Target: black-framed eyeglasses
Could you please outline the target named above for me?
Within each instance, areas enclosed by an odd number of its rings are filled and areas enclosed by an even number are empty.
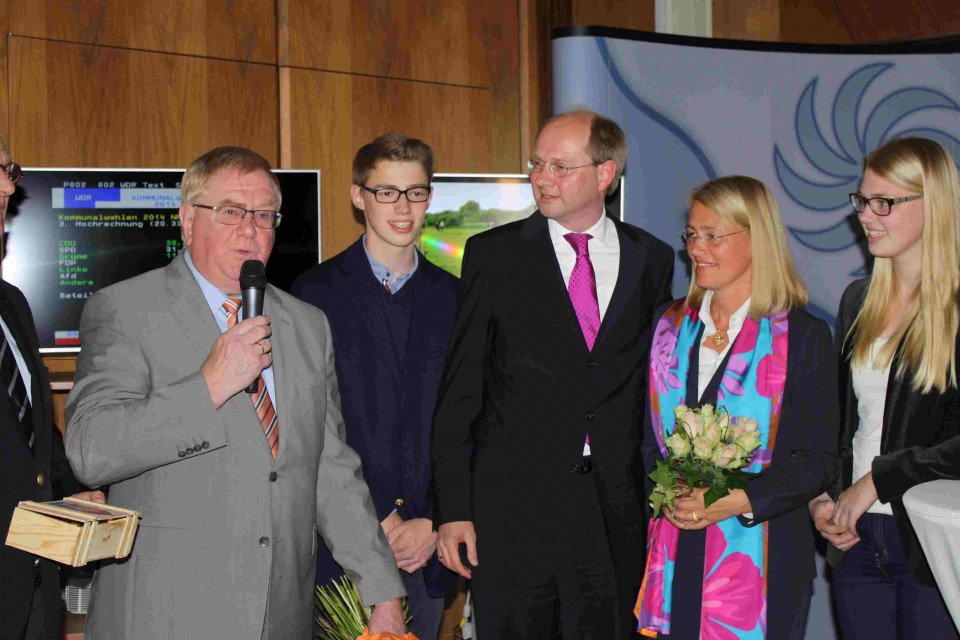
[[[683,244],[688,247],[693,246],[698,239],[703,243],[709,245],[717,245],[723,239],[727,237],[749,231],[749,229],[745,228],[736,231],[724,234],[716,234],[710,233],[700,234],[693,232],[681,232],[678,234]]]
[[[417,186],[402,190],[390,187],[371,188],[364,185],[358,185],[362,190],[373,194],[377,202],[385,204],[389,204],[398,202],[401,196],[405,196],[408,202],[413,203],[419,203],[426,202],[429,198],[432,191],[432,187]]]
[[[12,183],[16,184],[22,176],[22,166],[15,162],[11,162],[6,164],[0,164],[0,169],[3,169],[7,177]]]
[[[549,161],[545,161],[534,158],[527,159],[527,166],[529,174],[534,174],[543,171],[545,167],[549,168],[550,173],[555,177],[560,178],[566,177],[574,170],[586,167],[597,166],[597,163],[593,163],[576,166],[570,166],[560,163]]]
[[[245,217],[247,213],[251,214],[255,226],[265,229],[274,229],[278,227],[282,218],[282,212],[271,210],[250,210],[234,205],[226,204],[213,206],[196,203],[191,203],[191,206],[211,210],[215,221],[227,225],[238,225]]]
[[[879,197],[867,198],[858,192],[849,194],[850,201],[854,209],[857,213],[861,213],[867,205],[873,213],[879,216],[885,216],[889,215],[893,206],[897,204],[918,200],[923,198],[923,194],[894,198],[889,198]]]

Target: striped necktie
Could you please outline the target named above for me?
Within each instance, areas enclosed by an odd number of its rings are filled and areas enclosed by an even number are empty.
[[[257,391],[250,396],[266,436],[269,447],[274,458],[278,456],[279,446],[279,428],[277,415],[262,375],[259,375],[257,383]],[[242,302],[240,298],[229,298],[221,305],[227,314],[227,329],[233,327],[238,322],[238,314],[241,308]]]
[[[0,331],[0,381],[4,386],[8,395],[10,416],[14,419],[14,423],[25,443],[32,449],[34,440],[34,433],[32,419],[32,409],[24,382],[14,356],[13,350],[4,332]]]

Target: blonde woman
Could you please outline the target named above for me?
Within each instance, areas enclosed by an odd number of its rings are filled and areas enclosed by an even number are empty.
[[[695,270],[688,296],[672,303],[658,317],[651,351],[643,452],[647,472],[666,455],[665,439],[672,433],[675,406],[723,405],[732,415],[757,419],[762,442],[748,469],[762,475],[705,508],[702,488],[650,519],[646,573],[636,608],[641,635],[682,640],[704,638],[767,638],[779,640],[802,639],[815,571],[814,540],[805,509],[808,501],[831,485],[837,464],[836,437],[839,419],[836,398],[836,358],[828,326],[803,310],[808,294],[793,264],[775,201],[763,183],[749,177],[733,176],[712,180],[693,191],[686,229],[681,235]]]
[[[874,259],[872,275],[849,285],[839,306],[837,338],[841,349],[841,479],[833,491],[814,500],[809,507],[817,528],[829,543],[828,559],[833,568],[833,590],[836,612],[845,640],[866,639],[958,638],[904,510],[901,497],[912,486],[935,479],[960,477],[960,396],[957,389],[958,286],[960,282],[960,189],[954,160],[939,144],[923,138],[903,138],[886,144],[865,157],[863,178],[857,193],[850,196]]]

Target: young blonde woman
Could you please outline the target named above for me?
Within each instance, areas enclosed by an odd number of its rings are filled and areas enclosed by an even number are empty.
[[[716,179],[695,189],[683,238],[695,270],[687,298],[672,302],[657,318],[648,373],[648,400],[642,451],[647,472],[666,455],[665,439],[672,433],[675,406],[723,405],[732,415],[756,418],[762,441],[748,469],[763,474],[706,508],[700,488],[650,520],[646,571],[636,610],[641,635],[682,640],[705,638],[790,640],[803,638],[814,570],[814,539],[805,510],[808,501],[831,485],[837,464],[836,439],[839,419],[836,398],[837,364],[828,326],[803,310],[808,294],[794,267],[776,204],[767,187],[751,177],[735,176]]]
[[[938,143],[922,138],[903,138],[885,144],[865,157],[863,178],[857,193],[850,196],[873,257],[872,276],[852,283],[844,294],[839,308],[837,339],[840,346],[841,446],[842,477],[835,488],[809,504],[816,527],[828,542],[828,560],[833,567],[834,604],[844,640],[934,639],[958,637],[903,507],[902,496],[912,486],[935,479],[960,477],[960,398],[957,387],[958,288],[960,281],[960,192],[955,161]]]

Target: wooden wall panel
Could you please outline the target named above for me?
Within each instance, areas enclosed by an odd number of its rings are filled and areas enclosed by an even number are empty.
[[[485,26],[471,20],[474,5],[483,5],[503,23],[511,23],[516,31],[517,0],[489,0],[481,3],[470,0],[357,0],[346,2],[326,0],[280,0],[281,27],[279,65],[384,77],[483,87],[491,85],[490,71],[484,56],[477,53],[482,46],[480,33]]]
[[[18,35],[55,40],[266,63],[276,63],[276,7],[272,0],[88,0],[11,0],[11,31]]]
[[[837,8],[836,0],[781,0],[780,15],[780,40],[784,42],[823,44],[849,44],[853,42]]]
[[[780,0],[731,0],[712,3],[712,25],[714,38],[777,42],[780,38]]]
[[[323,255],[329,257],[342,250],[359,236],[362,228],[355,219],[349,197],[352,157],[358,147],[385,132],[394,131],[422,138],[435,150],[437,171],[474,172],[504,171],[494,163],[494,107],[489,90],[297,69],[283,69],[280,83],[289,89],[289,149],[285,148],[284,166],[318,168],[322,171],[322,223]]]
[[[278,147],[277,96],[277,70],[271,66],[12,37],[9,49],[9,74],[11,142],[22,164],[44,166],[116,166],[179,167],[217,145],[236,144],[251,147],[276,163]]]
[[[960,14],[956,0],[913,0],[909,2],[878,2],[870,0],[835,0],[837,11],[851,38],[854,43],[887,42],[955,35],[960,32]]]
[[[603,26],[646,31],[655,31],[655,0],[572,0],[572,24],[580,26]]]

